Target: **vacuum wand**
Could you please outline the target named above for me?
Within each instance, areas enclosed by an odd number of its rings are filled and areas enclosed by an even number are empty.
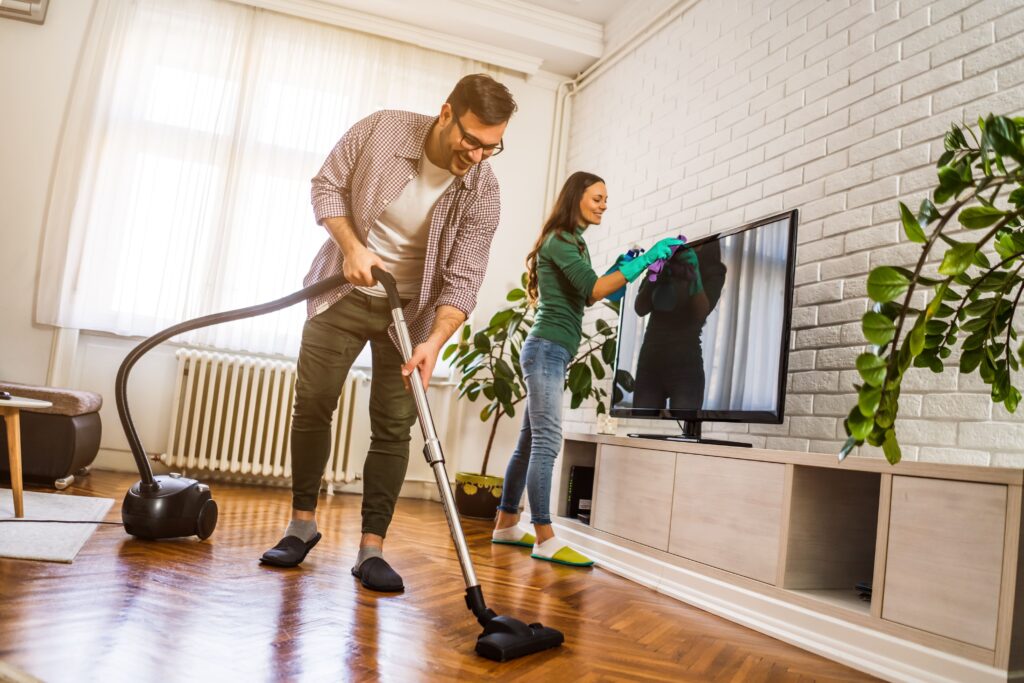
[[[410,383],[424,440],[424,455],[434,474],[449,527],[456,549],[466,586],[465,602],[484,629],[477,641],[476,652],[483,657],[497,661],[505,661],[559,646],[564,642],[564,635],[557,630],[537,623],[528,625],[510,617],[500,616],[487,607],[473,567],[465,537],[458,515],[444,463],[443,451],[436,432],[419,369],[413,368]],[[376,266],[370,272],[386,291],[403,359],[407,362],[412,356],[413,348],[394,277]]]

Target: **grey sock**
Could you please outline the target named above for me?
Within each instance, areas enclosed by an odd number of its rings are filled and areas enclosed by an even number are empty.
[[[315,520],[300,520],[292,519],[284,535],[287,536],[295,536],[307,543],[317,534],[317,525]]]
[[[355,565],[357,569],[366,560],[372,557],[383,557],[382,548],[377,546],[369,546],[365,547],[360,547]]]

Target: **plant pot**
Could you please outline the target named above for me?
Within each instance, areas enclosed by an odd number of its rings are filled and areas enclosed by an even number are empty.
[[[485,476],[463,472],[457,472],[455,478],[455,499],[457,508],[461,516],[482,519],[493,520],[496,515],[497,507],[500,502],[502,491],[503,477]]]

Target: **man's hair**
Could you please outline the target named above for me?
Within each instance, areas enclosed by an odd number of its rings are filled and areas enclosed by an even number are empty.
[[[517,105],[507,87],[486,74],[473,74],[464,77],[456,84],[446,101],[451,106],[455,116],[460,118],[467,110],[472,111],[485,125],[494,125],[508,121],[517,109]]]

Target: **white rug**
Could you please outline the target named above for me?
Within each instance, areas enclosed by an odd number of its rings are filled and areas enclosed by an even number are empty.
[[[70,563],[98,526],[94,524],[72,524],[0,521],[0,557],[61,562]],[[101,521],[114,502],[113,499],[57,494],[50,494],[26,491],[24,495],[24,518],[42,520],[90,520]],[[10,489],[0,489],[0,520],[15,519],[12,493]]]

